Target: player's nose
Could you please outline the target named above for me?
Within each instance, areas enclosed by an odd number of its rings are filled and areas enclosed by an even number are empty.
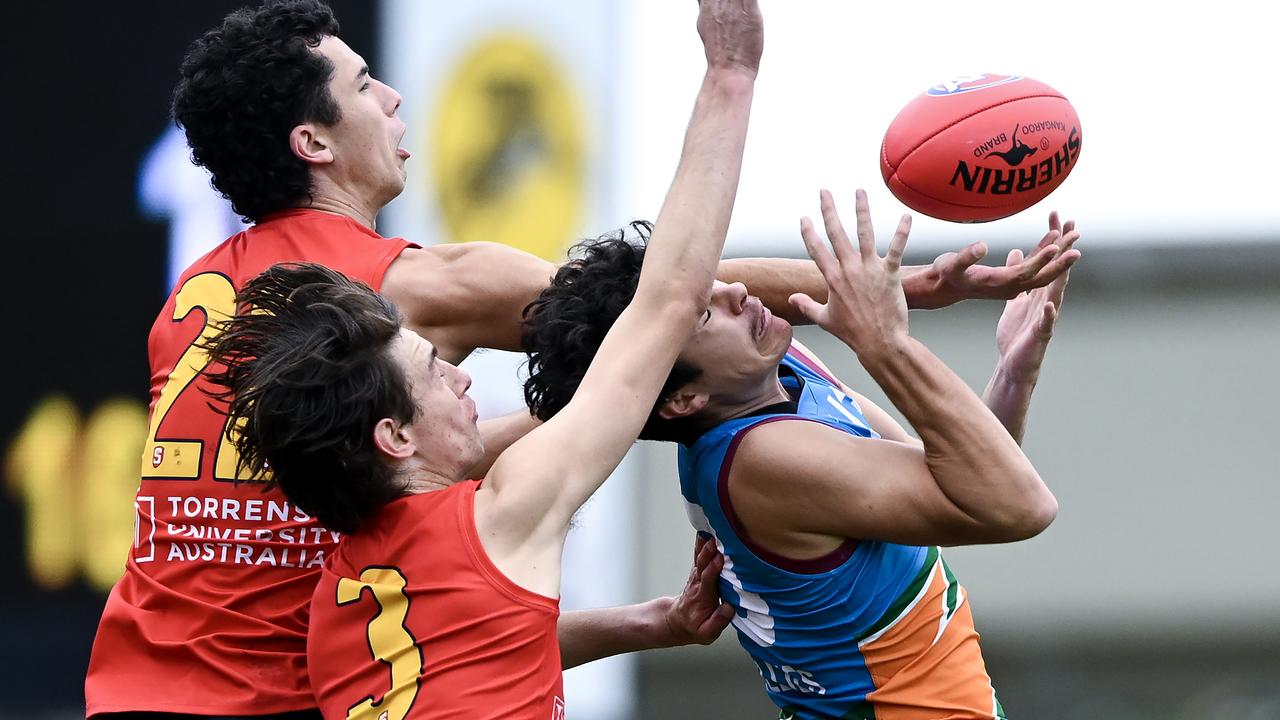
[[[394,88],[378,80],[378,84],[381,85],[383,92],[386,97],[387,115],[394,115],[398,110],[402,102],[402,97]]]
[[[445,363],[447,370],[445,374],[449,386],[455,389],[456,394],[460,397],[469,389],[472,383],[472,379],[468,372],[456,366],[449,363]]]

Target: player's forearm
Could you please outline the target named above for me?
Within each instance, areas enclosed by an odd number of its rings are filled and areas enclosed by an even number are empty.
[[[873,353],[864,353],[859,359],[886,394],[916,430],[923,445],[926,461],[939,488],[952,503],[997,540],[1013,540],[1039,533],[1056,514],[1056,501],[1009,432],[968,386],[922,344],[907,336],[903,341],[877,348]]]
[[[983,394],[983,401],[1016,442],[1021,446],[1024,436],[1026,419],[1031,399],[1037,380],[1036,376],[1020,378],[1014,377],[1001,362],[996,368]]]
[[[552,447],[557,455],[550,474],[553,488],[538,484],[539,496],[528,501],[554,523],[567,520],[592,495],[630,448],[645,421],[677,355],[693,331],[696,320],[706,307],[727,229],[738,182],[755,77],[739,70],[708,69],[689,125],[680,162],[646,250],[635,296],[607,333],[570,403],[532,437],[539,437],[533,447]],[[510,464],[506,456],[496,461],[492,475]]]
[[[563,670],[600,659],[626,653],[672,646],[675,642],[665,614],[666,607],[672,602],[672,598],[659,598],[643,604],[567,612],[560,617],[557,628]]]
[[[712,67],[705,75],[686,134],[680,162],[655,224],[653,235],[648,245],[637,296],[670,301],[696,298],[696,304],[704,304],[723,248],[738,186],[755,80],[749,73]]]
[[[827,301],[828,286],[813,261],[782,258],[741,258],[721,261],[716,278],[727,283],[742,282],[751,294],[757,296],[773,314],[786,320],[792,325],[809,324],[809,320],[787,301],[793,293],[805,293],[821,304]],[[943,296],[940,285],[932,273],[932,266],[901,266],[900,276],[908,307],[914,309],[934,309],[956,302],[959,298]]]

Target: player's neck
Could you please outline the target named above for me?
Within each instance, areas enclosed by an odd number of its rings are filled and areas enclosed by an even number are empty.
[[[322,177],[317,177],[308,208],[345,216],[367,227],[376,231],[376,221],[381,205],[364,199],[357,194],[346,190]]]
[[[438,473],[423,469],[418,469],[408,477],[405,486],[405,494],[419,494],[446,489],[456,483],[457,479]]]
[[[447,464],[441,465],[434,462],[430,463],[418,454],[404,460],[397,469],[397,474],[404,479],[405,494],[419,494],[441,490],[450,487],[466,477],[465,473]]]
[[[712,397],[702,415],[713,421],[708,425],[713,426],[725,421],[749,415],[769,406],[790,401],[791,397],[776,376],[772,376],[758,388],[748,393],[731,397]]]

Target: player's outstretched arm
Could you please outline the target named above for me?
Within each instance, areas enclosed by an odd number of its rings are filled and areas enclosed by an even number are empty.
[[[524,307],[546,288],[556,269],[552,263],[512,247],[493,243],[442,244],[422,249],[407,249],[389,266],[380,291],[401,310],[407,327],[431,341],[442,358],[456,365],[478,347],[520,351],[521,315]]]
[[[623,653],[693,644],[710,644],[719,636],[733,618],[733,607],[721,601],[717,583],[724,559],[713,543],[698,537],[694,549],[694,562],[684,588],[678,596],[658,598],[636,605],[566,612],[558,622],[558,634],[563,668],[567,669],[585,663]]]
[[[904,289],[908,289],[909,303],[914,295],[916,300],[910,307],[917,309],[932,309],[944,307],[966,299],[1013,299],[1022,293],[1049,286],[1065,276],[1081,255],[1073,246],[1080,237],[1071,221],[1062,227],[1056,211],[1049,214],[1049,229],[1030,254],[1024,254],[1018,249],[1015,262],[1012,255],[1004,265],[989,266],[978,264],[987,255],[988,249],[986,243],[976,242],[957,252],[946,253],[935,259],[931,265],[904,269]]]
[[[930,520],[912,527],[943,543],[990,542],[1030,536],[1042,530],[1056,513],[1056,501],[1008,431],[966,384],[921,344],[910,337],[898,268],[910,227],[910,216],[904,216],[884,258],[878,256],[865,193],[857,194],[858,244],[855,249],[844,230],[829,193],[822,193],[821,204],[830,247],[820,239],[807,217],[801,224],[805,245],[829,285],[829,300],[823,305],[804,295],[792,298],[800,312],[845,342],[919,434],[923,449],[888,441],[828,437],[811,423],[776,423],[751,432],[738,451],[749,452],[753,434],[773,447],[809,447],[813,452],[788,452],[794,474],[830,476],[813,486],[809,503],[836,502],[844,496],[843,511],[825,518],[848,521],[835,533],[849,537],[887,537],[874,526],[859,524],[871,516],[890,517],[910,523],[909,517],[893,515],[903,507]],[[757,458],[761,474],[770,472],[767,459]]]
[[[516,443],[496,461],[476,498],[476,521],[487,552],[510,579],[529,588],[553,592],[559,585],[559,556],[570,517],[613,470],[637,437],[677,356],[707,304],[737,191],[755,78],[763,41],[762,24],[756,0],[701,0],[698,23],[707,59],[707,69],[686,134],[681,159],[647,248],[635,296],[605,338],[571,402],[552,419]]]
[[[1021,293],[1047,285],[1065,274],[1081,255],[1071,248],[1079,236],[1069,229],[1055,228],[1055,213],[1050,216],[1051,231],[1040,240],[1034,252],[1020,258],[1016,264],[990,266],[979,264],[987,253],[986,243],[974,243],[957,252],[948,252],[939,256],[929,265],[902,267],[899,273],[908,307],[912,309],[938,309],[969,299],[1010,299]],[[810,321],[788,303],[789,295],[802,292],[820,302],[826,302],[827,285],[812,261],[780,258],[743,258],[722,261],[717,279],[727,282],[741,282],[775,314],[793,324],[803,324]]]
[[[996,367],[983,395],[984,401],[1020,445],[1025,431],[1025,423],[1032,393],[1039,379],[1040,369],[1061,308],[1069,273],[1064,272],[1047,285],[1023,293],[1008,301],[997,326],[996,339],[999,356]],[[1060,227],[1055,213],[1050,216],[1050,233],[1059,232],[1063,237],[1078,236],[1073,220]],[[1006,266],[1015,266],[1022,261],[1021,251],[1014,249],[1008,256]]]

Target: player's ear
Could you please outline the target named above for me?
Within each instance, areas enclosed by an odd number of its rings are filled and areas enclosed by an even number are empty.
[[[686,389],[681,389],[673,393],[664,399],[658,410],[659,417],[667,420],[691,416],[705,408],[709,401],[709,394],[702,392],[696,392]]]
[[[379,452],[392,458],[402,460],[411,457],[416,450],[416,446],[403,425],[390,418],[382,418],[375,426],[373,430],[373,438],[375,446]]]
[[[311,123],[306,123],[294,127],[289,136],[290,148],[294,155],[310,164],[326,164],[334,162],[333,154],[319,126]]]

